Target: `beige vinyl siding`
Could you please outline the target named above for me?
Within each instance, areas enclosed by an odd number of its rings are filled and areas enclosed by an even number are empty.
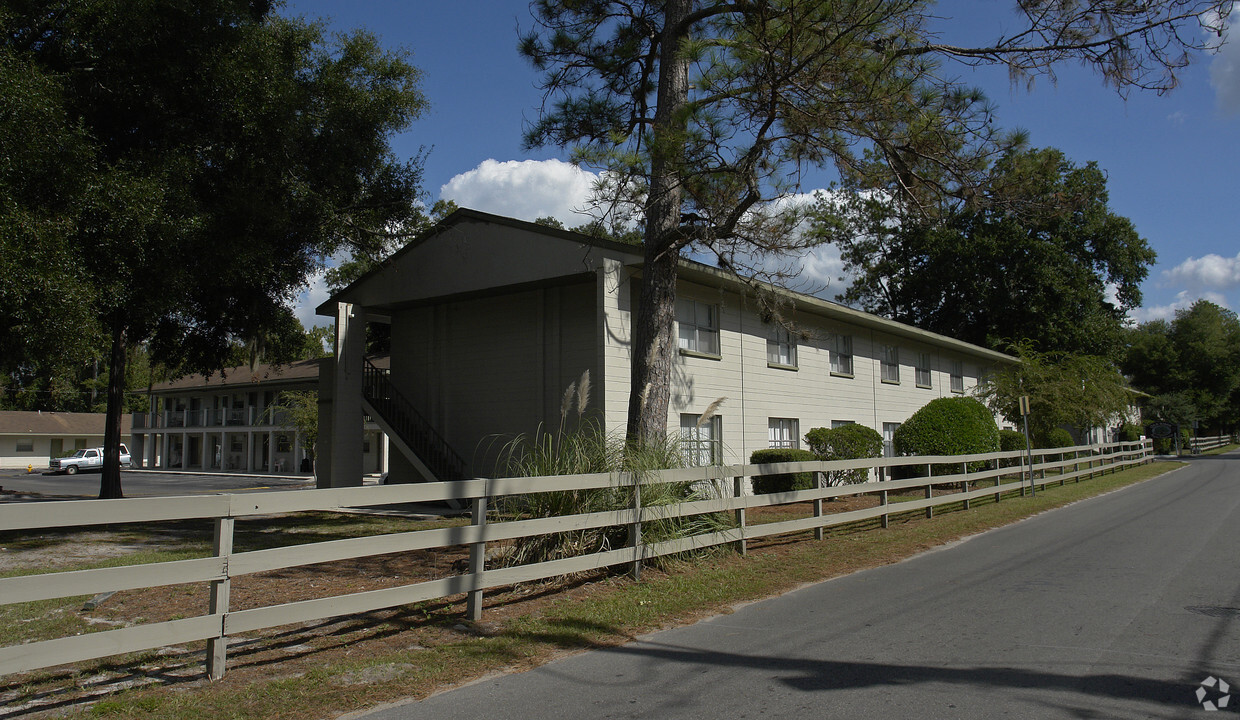
[[[637,296],[637,285],[631,270],[618,261],[604,260],[598,272],[596,287],[599,335],[598,359],[599,375],[594,382],[599,385],[605,426],[612,432],[623,432],[626,426],[631,374],[631,339],[632,315]]]
[[[594,287],[591,283],[524,291],[501,296],[452,302],[405,311],[394,315],[391,362],[394,381],[467,463],[472,474],[494,474],[495,462],[504,443],[517,433],[533,434],[541,424],[558,423],[563,391],[588,368],[596,378]]]
[[[847,418],[881,431],[884,422],[902,422],[932,399],[950,394],[948,379],[949,365],[936,348],[804,313],[789,318],[797,330],[797,368],[772,367],[768,362],[767,343],[772,327],[762,322],[757,306],[738,295],[683,282],[677,292],[700,302],[711,302],[719,305],[720,329],[720,356],[718,360],[678,352],[674,362],[668,428],[677,428],[681,413],[700,413],[719,396],[729,398],[720,409],[725,462],[747,462],[751,452],[769,446],[769,417],[797,419],[801,437],[813,427],[830,427],[832,420]],[[830,372],[831,333],[849,334],[853,339],[853,378],[832,376]],[[882,345],[895,345],[900,348],[901,378],[908,380],[899,384],[881,383],[880,361]],[[918,352],[930,353],[931,388],[916,388],[914,368]],[[966,391],[976,384],[976,363],[965,361]]]

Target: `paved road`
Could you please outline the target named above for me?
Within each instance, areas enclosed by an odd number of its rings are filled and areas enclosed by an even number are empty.
[[[1221,678],[1234,686],[1231,708],[1206,717],[1227,717],[1240,703],[1240,453],[1202,460],[1146,483],[1039,516],[903,562],[822,583],[691,626],[650,635],[623,647],[577,655],[529,672],[485,681],[422,701],[364,714],[366,720],[447,719],[727,718],[784,717],[825,718],[1184,718],[1204,715],[1194,693],[1207,676]]]
[[[251,491],[263,489],[294,489],[313,487],[313,479],[305,477],[286,477],[175,473],[122,470],[122,489],[126,497],[169,496]],[[27,474],[25,470],[0,470],[1,503],[30,493],[51,499],[98,498],[101,478],[99,472],[85,472],[72,476],[35,473]]]

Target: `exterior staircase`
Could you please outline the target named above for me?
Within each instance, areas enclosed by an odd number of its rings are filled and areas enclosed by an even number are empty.
[[[369,359],[364,359],[363,396],[363,407],[388,435],[390,439],[427,481],[458,481],[466,479],[464,462],[434,428],[394,386],[390,377],[390,371],[376,367]]]

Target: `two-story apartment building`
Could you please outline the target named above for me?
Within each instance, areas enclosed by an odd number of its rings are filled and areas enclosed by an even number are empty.
[[[131,450],[135,467],[184,471],[221,472],[239,474],[311,474],[313,467],[306,435],[296,427],[283,404],[285,393],[317,391],[320,360],[306,360],[283,365],[258,364],[254,367],[241,366],[208,376],[191,375],[152,387],[150,413],[134,413]],[[363,473],[377,473],[386,470],[386,441],[376,425],[359,426],[363,434]]]
[[[338,486],[360,483],[363,441],[357,419],[368,413],[392,435],[391,479],[410,481],[493,475],[505,439],[559,426],[563,391],[587,369],[591,374],[590,416],[612,431],[623,431],[630,393],[631,321],[636,309],[643,259],[639,248],[469,210],[460,210],[319,307],[318,313],[336,318],[336,357],[324,363],[320,395],[320,484]],[[1010,356],[802,294],[781,291],[786,322],[771,322],[747,285],[725,271],[683,259],[678,272],[677,343],[667,427],[681,433],[692,461],[743,463],[754,449],[799,444],[809,428],[854,422],[866,424],[890,439],[893,429],[933,398],[967,393],[990,366],[1017,361]],[[368,322],[391,323],[391,370],[369,368],[364,357],[365,327]],[[713,418],[701,423],[701,415],[719,398],[725,398]]]

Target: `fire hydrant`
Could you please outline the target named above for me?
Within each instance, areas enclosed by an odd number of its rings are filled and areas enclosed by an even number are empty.
[[[32,474],[34,472],[32,464],[28,464],[28,469],[27,467],[28,474]]]

